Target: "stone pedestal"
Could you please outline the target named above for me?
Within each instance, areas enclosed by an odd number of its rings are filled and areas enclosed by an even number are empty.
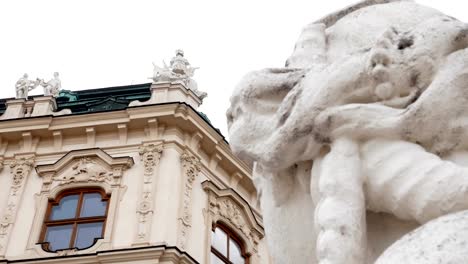
[[[143,105],[164,103],[173,102],[182,102],[186,103],[196,109],[202,104],[202,99],[198,96],[191,90],[185,87],[184,83],[178,82],[158,82],[151,85],[151,96],[150,100],[144,102],[136,101],[131,102],[129,106],[138,106]]]
[[[31,116],[36,116],[49,115],[53,113],[57,108],[56,102],[54,97],[52,96],[40,96],[42,97],[37,97],[33,98],[34,102],[34,107]]]
[[[27,101],[24,99],[11,99],[6,102],[6,109],[4,113],[0,118],[1,119],[11,119],[23,117],[25,112],[24,103]]]

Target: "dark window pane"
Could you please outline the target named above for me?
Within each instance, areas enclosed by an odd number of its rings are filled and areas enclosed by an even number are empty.
[[[222,230],[218,228],[217,227],[213,233],[212,231],[212,246],[223,255],[227,257],[227,234]]]
[[[50,220],[59,220],[64,219],[75,218],[76,214],[77,205],[79,197],[78,193],[77,195],[70,195],[65,197],[61,199],[59,205],[54,206],[52,207],[52,211],[50,215]]]
[[[223,261],[215,255],[216,254],[211,253],[211,259],[210,264],[225,264],[225,262]]]
[[[103,222],[97,222],[95,223],[79,224],[77,228],[77,233],[75,243],[75,247],[79,249],[82,249],[87,248],[93,245],[95,240],[95,238],[101,238],[102,236],[102,232]]]
[[[242,257],[240,248],[239,246],[234,240],[230,239],[230,244],[229,248],[230,252],[230,261],[234,264],[243,264],[245,263],[245,259]]]
[[[83,203],[80,215],[80,217],[100,216],[104,216],[106,213],[107,201],[102,201],[101,195],[98,193],[85,193],[83,199]]]
[[[69,248],[70,241],[73,227],[73,225],[64,225],[60,226],[52,226],[48,227],[46,233],[45,242],[49,242],[49,250],[54,251],[62,249],[66,249]]]

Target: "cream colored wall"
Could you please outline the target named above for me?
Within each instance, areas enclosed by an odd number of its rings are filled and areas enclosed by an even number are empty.
[[[51,131],[43,130],[33,133],[33,137],[39,140],[37,146],[29,150],[36,155],[36,165],[54,163],[71,150],[99,147],[114,157],[131,156],[136,163],[123,173],[121,184],[124,188],[122,198],[118,203],[115,219],[107,219],[114,222],[110,249],[115,249],[136,247],[135,240],[137,229],[137,210],[143,178],[144,166],[140,158],[139,149],[143,142],[163,142],[164,148],[153,178],[155,188],[153,197],[154,212],[151,218],[151,228],[148,246],[164,244],[171,246],[177,246],[180,235],[180,224],[181,208],[185,177],[181,165],[180,156],[186,149],[200,159],[201,171],[195,179],[193,186],[190,212],[192,219],[186,251],[200,263],[206,263],[211,222],[207,222],[208,197],[201,183],[207,180],[214,182],[220,189],[233,187],[243,199],[249,202],[255,212],[259,211],[255,191],[253,191],[250,178],[241,181],[249,181],[247,187],[232,180],[233,171],[232,158],[221,153],[222,160],[213,162],[213,153],[208,153],[203,145],[199,146],[193,138],[193,132],[187,132],[173,126],[159,127],[157,137],[152,136],[144,120],[134,124],[127,120],[126,142],[121,141],[118,131],[114,125],[101,125],[96,121],[93,126],[95,132],[90,142],[90,132],[86,133],[86,125],[81,126],[77,123],[76,128],[61,130],[62,134],[61,147],[57,148],[57,140],[53,138]],[[27,248],[34,219],[38,209],[37,198],[43,185],[43,180],[33,168],[28,176],[15,222],[11,231],[5,256],[8,260],[41,257]],[[3,137],[3,143],[8,142],[8,146],[3,154],[5,166],[0,173],[0,216],[5,214],[6,202],[11,186],[12,176],[8,165],[21,150],[22,141],[14,134]],[[261,240],[258,247],[261,263],[269,263],[264,240]],[[227,163],[231,164],[229,169],[224,169]],[[156,111],[149,106],[147,111]]]

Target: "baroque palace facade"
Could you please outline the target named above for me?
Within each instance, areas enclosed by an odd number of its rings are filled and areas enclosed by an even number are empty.
[[[212,263],[270,263],[266,246],[260,210],[249,167],[232,154],[225,139],[197,109],[206,95],[198,90],[192,78],[194,72],[179,50],[169,67],[160,68],[155,66],[154,83],[78,91],[61,90],[57,73],[55,80],[35,84],[27,80],[26,74],[17,84],[17,98],[0,100],[0,159],[2,166],[0,176],[0,263]],[[27,92],[36,85],[44,86],[45,95],[28,97]]]

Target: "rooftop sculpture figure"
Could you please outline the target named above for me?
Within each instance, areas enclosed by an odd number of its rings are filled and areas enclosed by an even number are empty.
[[[46,82],[43,80],[41,80],[40,84],[44,89],[44,94],[45,96],[49,96],[58,97],[61,89],[61,81],[59,78],[59,74],[58,72],[54,72],[54,78]]]
[[[15,86],[16,92],[16,98],[22,98],[27,99],[29,91],[33,90],[34,89],[40,84],[40,80],[36,78],[36,82],[28,79],[28,74],[26,73],[16,82]]]
[[[251,72],[242,79],[231,99],[231,106],[227,113],[231,147],[242,158],[254,164],[254,177],[261,199],[270,252],[276,263],[304,263],[337,264],[388,263],[468,263],[468,251],[464,245],[468,243],[468,204],[468,141],[467,114],[468,25],[435,10],[405,0],[367,0],[328,16],[305,27],[285,67]]]
[[[198,67],[192,67],[188,61],[184,56],[183,50],[177,49],[176,52],[176,56],[171,59],[169,67],[163,62],[164,67],[160,67],[154,63],[153,64],[154,67],[152,80],[155,82],[182,82],[186,87],[188,89],[192,90],[200,99],[204,99],[207,95],[207,93],[199,91],[196,81],[192,78],[194,74]]]

